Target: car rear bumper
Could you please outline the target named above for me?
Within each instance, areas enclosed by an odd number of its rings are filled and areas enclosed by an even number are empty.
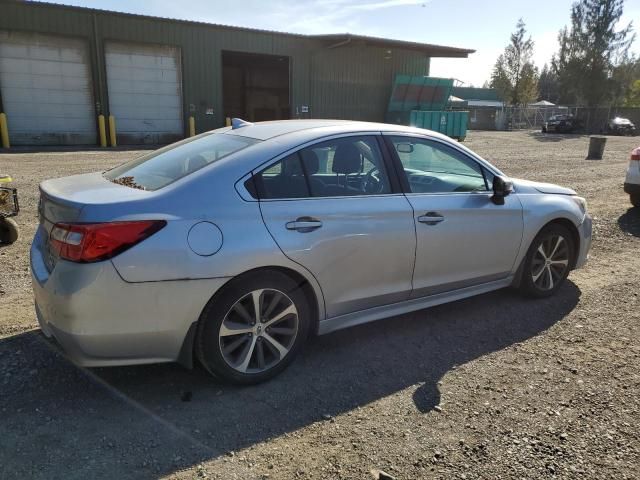
[[[40,229],[31,246],[31,266],[36,315],[43,332],[47,337],[53,337],[72,360],[83,366],[111,366],[174,361],[178,359],[186,335],[192,323],[196,321],[210,297],[225,283],[226,279],[221,278],[215,279],[130,283],[123,281],[110,261],[87,264],[78,264],[60,260],[50,273],[46,268],[43,255],[43,244]]]
[[[580,237],[580,247],[576,261],[575,268],[580,268],[585,265],[588,259],[588,256],[592,241],[592,219],[590,215],[586,214],[582,222],[578,228]]]

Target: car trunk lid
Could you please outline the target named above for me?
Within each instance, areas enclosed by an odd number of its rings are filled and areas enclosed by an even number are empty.
[[[78,175],[44,181],[40,185],[40,198],[38,208],[40,227],[43,231],[43,240],[42,251],[46,267],[50,272],[55,266],[59,258],[54,250],[50,248],[49,237],[55,223],[91,222],[90,214],[92,207],[138,199],[144,196],[148,192],[123,186],[112,182],[104,178],[100,172],[88,174]]]

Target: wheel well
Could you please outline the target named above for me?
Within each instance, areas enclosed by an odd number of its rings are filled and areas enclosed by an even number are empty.
[[[317,335],[319,320],[319,304],[318,299],[313,288],[306,278],[299,273],[291,269],[284,267],[268,267],[255,270],[247,273],[252,273],[258,270],[262,271],[267,270],[277,271],[290,277],[298,286],[303,292],[308,301],[311,312],[312,325],[310,331]]]
[[[573,269],[574,268],[579,254],[580,248],[580,236],[577,228],[574,223],[570,220],[565,218],[559,218],[551,221],[546,224],[540,231],[549,226],[555,224],[560,225],[567,229],[570,232],[575,249],[571,262],[570,268]]]
[[[308,301],[311,312],[312,320],[313,323],[310,332],[317,332],[319,320],[319,312],[318,299],[313,288],[304,276],[293,270],[285,267],[271,266],[273,267],[262,267],[246,271],[241,274],[236,276],[228,281],[234,281],[241,277],[249,276],[268,271],[275,271],[285,275],[292,279],[300,289],[301,288]],[[223,289],[228,284],[224,284],[216,294]]]
[[[303,292],[309,303],[313,323],[311,327],[310,332],[317,334],[319,322],[319,313],[318,300],[312,287],[306,279],[302,275],[295,271],[285,267],[262,267],[256,269],[250,270],[243,273],[232,278],[215,293],[212,298],[219,294],[228,284],[232,280],[266,271],[276,271],[286,275],[294,281]],[[194,345],[197,332],[197,325],[200,319],[200,318],[192,323],[185,337],[178,357],[177,362],[188,369],[192,369],[195,361],[195,352]]]

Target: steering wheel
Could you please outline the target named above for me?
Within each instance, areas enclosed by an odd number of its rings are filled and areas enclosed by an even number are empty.
[[[374,194],[381,193],[384,189],[384,185],[379,176],[379,169],[376,165],[367,172],[364,179],[362,184],[363,190],[367,193]]]

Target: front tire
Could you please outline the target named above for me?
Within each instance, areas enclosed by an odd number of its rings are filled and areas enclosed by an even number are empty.
[[[309,333],[311,321],[310,309],[305,294],[298,284],[285,274],[274,271],[266,271],[234,279],[209,301],[199,320],[196,344],[196,354],[200,361],[211,374],[231,383],[246,385],[259,383],[272,378],[284,370],[293,360],[302,347]]]
[[[523,293],[534,298],[541,298],[548,297],[556,293],[568,276],[575,253],[575,246],[570,232],[563,225],[553,224],[544,228],[534,239],[525,258],[520,287]]]
[[[635,207],[640,207],[640,194],[630,194],[630,200],[631,204]]]

